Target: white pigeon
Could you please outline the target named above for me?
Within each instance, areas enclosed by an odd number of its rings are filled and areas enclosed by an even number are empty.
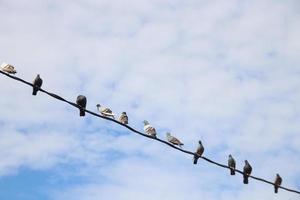
[[[149,135],[155,138],[156,138],[156,133],[157,135],[155,128],[151,126],[147,120],[145,120],[143,121],[144,125],[144,132]]]
[[[185,145],[179,140],[175,137],[173,136],[168,132],[167,134],[166,132],[167,141],[173,144],[174,145],[178,145],[181,149],[181,146]]]
[[[2,63],[1,66],[1,70],[5,72],[10,74],[14,74],[18,72],[13,68],[15,67],[11,65],[6,63]]]
[[[111,117],[114,119],[116,118],[114,116],[116,115],[113,114],[111,109],[104,107],[99,104],[96,105],[98,110],[103,116],[107,117]]]

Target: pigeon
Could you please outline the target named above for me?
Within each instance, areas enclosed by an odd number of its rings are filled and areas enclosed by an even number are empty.
[[[230,169],[231,174],[230,172],[230,174],[233,175],[235,175],[236,162],[235,161],[231,154],[230,153],[228,160],[228,166]]]
[[[15,67],[11,65],[6,63],[2,63],[1,66],[2,71],[3,71],[10,74],[15,74],[18,72],[13,68]]]
[[[40,77],[39,73],[34,80],[33,83],[34,87],[33,85],[33,90],[32,95],[36,95],[38,91],[42,85],[43,81]]]
[[[96,105],[96,106],[98,110],[103,116],[108,117],[113,117],[111,118],[115,119],[114,114],[113,114],[111,109],[104,107],[103,107],[99,104]]]
[[[199,145],[196,152],[195,151],[194,158],[194,162],[192,163],[197,164],[198,159],[201,157],[204,151],[204,148],[201,141],[199,139]]]
[[[80,108],[79,107],[80,112],[80,116],[85,116],[85,110],[84,110],[86,107],[87,102],[87,98],[85,96],[81,95],[80,94],[77,98],[76,103]]]
[[[185,145],[177,139],[177,138],[173,136],[168,132],[167,134],[166,132],[166,135],[168,142],[172,143],[174,145],[178,145],[181,149],[181,146]]]
[[[119,121],[122,123],[127,125],[128,123],[128,117],[126,113],[127,112],[122,112],[119,118]]]
[[[251,166],[247,160],[245,160],[245,165],[243,169],[243,174],[244,172],[243,177],[243,182],[244,184],[248,184],[248,178],[252,171],[252,167]]]
[[[274,192],[277,193],[278,193],[278,189],[279,187],[277,186],[280,186],[282,182],[282,179],[279,174],[276,174],[276,177],[274,183],[275,184],[274,187]]]
[[[143,121],[144,125],[144,132],[149,135],[155,138],[156,138],[156,133],[157,135],[155,128],[150,125],[148,121],[145,120]]]

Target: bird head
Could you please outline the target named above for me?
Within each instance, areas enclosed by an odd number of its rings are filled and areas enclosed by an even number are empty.
[[[281,176],[277,173],[276,176],[279,177]]]
[[[149,125],[149,122],[146,120],[143,121],[144,125]]]
[[[126,115],[126,112],[122,112],[123,115]]]
[[[40,76],[40,74],[37,74],[38,79]]]
[[[168,132],[167,131],[166,136],[171,136],[170,132]]]
[[[199,145],[203,145],[202,144],[201,140],[198,141]]]
[[[232,156],[233,155],[229,154],[229,158],[232,158]]]
[[[7,66],[8,64],[4,62],[1,64],[1,68],[3,68]]]
[[[245,160],[245,164],[249,164],[247,160]]]
[[[97,109],[98,108],[102,106],[99,104],[96,105]]]

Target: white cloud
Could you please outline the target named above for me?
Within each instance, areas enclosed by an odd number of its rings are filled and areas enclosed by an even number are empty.
[[[299,166],[300,161],[295,155],[299,154],[299,91],[299,25],[298,1],[277,2],[271,1],[193,1],[189,2],[171,1],[49,1],[32,1],[1,1],[0,24],[6,29],[0,33],[0,59],[16,66],[20,77],[31,81],[39,72],[44,80],[44,87],[73,101],[79,93],[88,96],[88,108],[95,110],[96,102],[109,106],[117,113],[127,111],[131,125],[142,131],[142,120],[147,119],[156,126],[160,137],[168,130],[182,140],[188,149],[194,149],[198,139],[202,139],[206,149],[205,154],[226,164],[226,157],[230,152],[238,159],[240,169],[245,157],[254,165],[254,172],[271,180],[277,171],[284,175],[284,183],[295,188],[300,172],[295,166]],[[2,132],[0,146],[2,150],[0,170],[2,175],[16,173],[19,167],[24,166],[36,169],[53,169],[63,163],[78,165],[80,173],[91,183],[64,190],[62,197],[88,199],[114,194],[113,199],[139,197],[147,200],[148,187],[154,197],[178,199],[193,194],[190,199],[206,196],[212,199],[247,198],[250,192],[257,194],[259,198],[277,199],[273,194],[270,186],[261,189],[262,183],[255,183],[243,188],[239,181],[228,182],[223,170],[207,165],[204,181],[200,180],[187,158],[139,136],[129,135],[116,125],[89,117],[79,119],[77,110],[40,94],[35,97],[31,96],[31,89],[1,76],[0,81],[2,92],[0,126]],[[168,172],[167,162],[177,164],[171,168],[179,173],[179,178],[173,178]],[[95,182],[98,176],[113,179],[112,183]],[[171,183],[178,183],[175,196],[170,187]],[[283,192],[277,198],[290,198],[290,194]],[[110,151],[118,154],[115,159],[110,159]],[[136,180],[146,180],[134,182],[133,172],[137,172]],[[128,170],[134,170],[128,176],[123,172]],[[97,171],[98,167],[105,170],[105,174]],[[85,168],[80,168],[80,163],[84,163]],[[189,163],[182,168],[181,163]]]

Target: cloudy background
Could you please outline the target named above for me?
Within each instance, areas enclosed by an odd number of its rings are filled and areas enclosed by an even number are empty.
[[[282,175],[284,186],[300,190],[300,78],[300,2],[296,0],[250,1],[226,0],[222,1],[136,0],[78,0],[74,1],[44,0],[0,0],[0,62],[8,62],[18,68],[17,76],[32,81],[38,72],[44,80],[43,88],[59,94],[74,102],[79,93],[88,96],[88,109],[94,110],[97,103],[111,107],[115,113],[127,112],[132,126],[139,130],[143,128],[142,120],[146,119],[157,128],[159,138],[165,138],[165,132],[170,131],[185,143],[185,148],[194,151],[200,138],[204,143],[206,157],[226,164],[229,152],[235,157],[239,170],[243,167],[244,160],[248,159],[252,166],[254,175],[273,181],[276,173]],[[173,150],[152,140],[138,136],[115,124],[89,115],[80,119],[78,110],[41,93],[36,96],[31,95],[31,88],[1,75],[0,155],[0,199],[11,200],[66,200],[92,200],[105,199],[122,200],[141,199],[145,200],[162,199],[180,200],[185,199],[195,200],[201,198],[217,200],[242,199],[300,199],[299,195],[280,190],[278,195],[274,195],[272,186],[250,179],[250,185],[243,185],[241,175],[231,177],[228,171],[201,160],[196,167],[192,163],[192,157]]]

